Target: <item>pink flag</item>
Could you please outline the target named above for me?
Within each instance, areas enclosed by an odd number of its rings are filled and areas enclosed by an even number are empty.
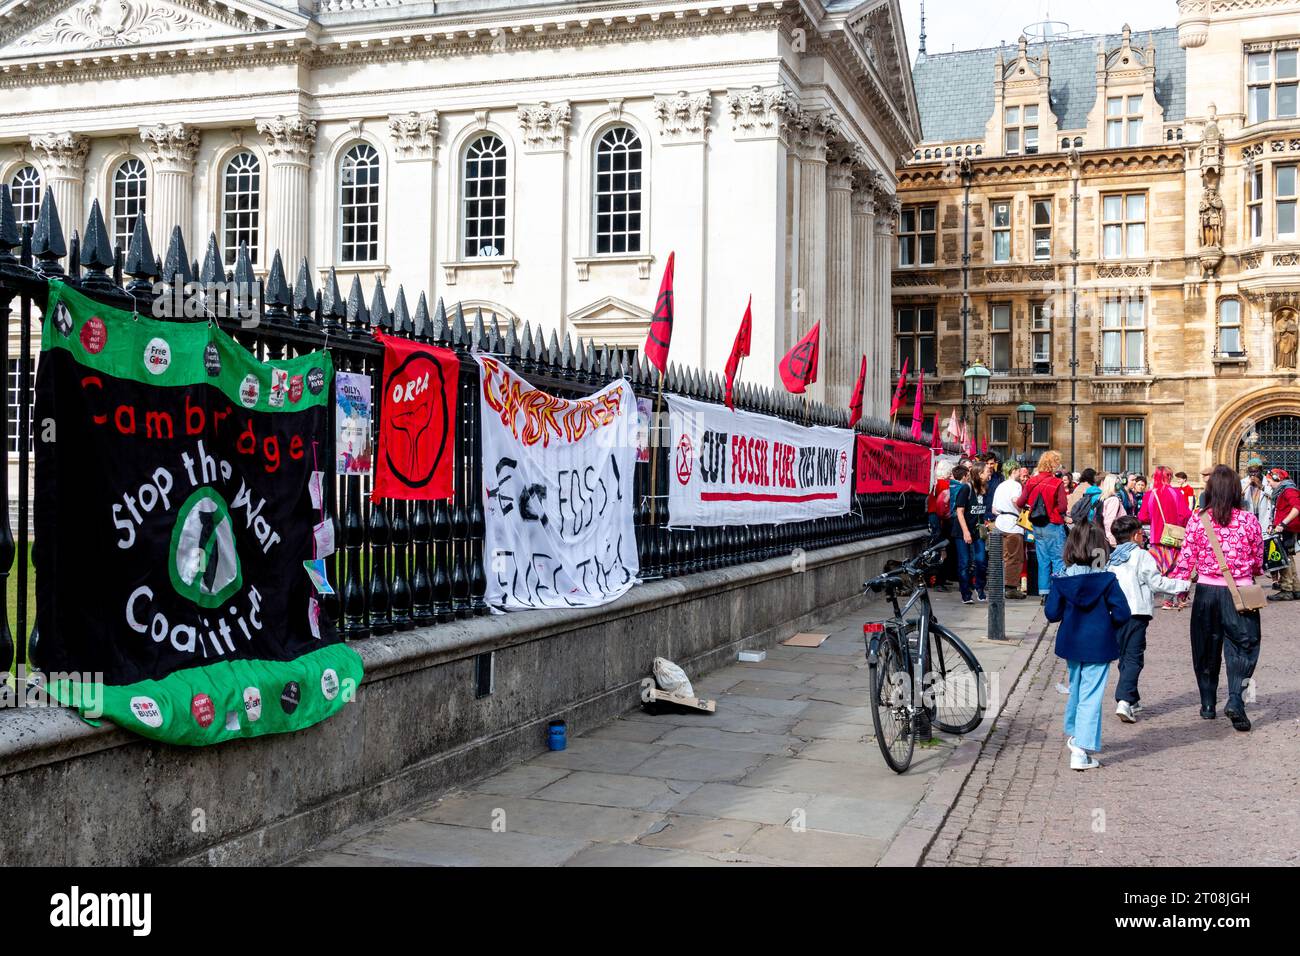
[[[931,444],[931,449],[935,451],[942,451],[942,439],[940,433],[940,416],[936,410],[934,417],[934,422],[932,427]]]
[[[923,366],[919,371],[918,381],[916,386],[912,419],[912,429],[911,434],[914,441],[921,441],[923,418],[923,389],[924,371]]]

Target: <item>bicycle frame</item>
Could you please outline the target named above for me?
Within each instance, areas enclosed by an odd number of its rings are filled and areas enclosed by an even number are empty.
[[[887,588],[886,593],[895,614],[882,633],[895,642],[900,656],[907,664],[912,693],[909,716],[913,716],[926,706],[927,693],[926,678],[929,672],[932,635],[944,635],[957,644],[962,644],[960,638],[936,619],[927,589],[923,584],[918,586],[909,600],[901,607],[896,588]],[[877,655],[881,634],[872,639],[868,651],[869,661]],[[945,663],[940,655],[938,666],[940,671],[937,676],[940,681],[947,681]],[[920,607],[919,616],[913,625],[906,617],[919,603]],[[920,631],[915,654],[912,649],[910,638],[913,630]]]

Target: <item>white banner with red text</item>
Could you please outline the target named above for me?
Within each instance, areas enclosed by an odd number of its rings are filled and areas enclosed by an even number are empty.
[[[596,606],[615,600],[635,584],[640,569],[633,520],[633,479],[637,456],[637,404],[630,381],[618,380],[591,396],[568,400],[539,391],[492,356],[476,355],[479,364],[485,530],[484,563],[487,580],[486,601],[492,607],[511,609]]]
[[[853,485],[851,480],[854,433],[846,429],[801,425],[768,416],[674,396],[666,396],[670,412],[669,487],[668,503],[670,522],[673,526],[766,524],[842,515],[849,512]]]

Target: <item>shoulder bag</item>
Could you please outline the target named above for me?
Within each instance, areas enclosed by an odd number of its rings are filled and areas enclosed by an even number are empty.
[[[1159,543],[1161,546],[1179,548],[1183,546],[1185,539],[1185,529],[1169,523],[1163,514],[1160,491],[1153,491],[1156,505],[1162,519],[1162,531]]]
[[[1211,525],[1209,514],[1203,512],[1200,517],[1220,570],[1231,592],[1236,610],[1241,613],[1257,612],[1267,606],[1267,598],[1263,588],[1253,583],[1242,587],[1238,586],[1228,568],[1217,533]]]

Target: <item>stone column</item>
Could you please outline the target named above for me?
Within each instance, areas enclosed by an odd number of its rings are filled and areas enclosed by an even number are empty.
[[[439,118],[437,112],[411,112],[389,116],[388,126],[394,158],[389,174],[390,208],[400,208],[416,222],[426,212],[430,223],[438,223],[435,183]],[[387,260],[392,272],[384,281],[395,289],[394,280],[407,282],[415,288],[428,290],[432,294],[436,287],[434,264],[439,260],[438,229],[429,228],[428,243],[416,242],[388,243]],[[285,259],[285,269],[297,266]]]
[[[893,324],[891,294],[892,265],[895,252],[895,231],[899,205],[898,200],[884,189],[883,184],[877,193],[876,240],[876,274],[872,282],[873,303],[872,315],[877,333],[877,343],[874,361],[883,369],[891,369],[896,352],[893,346]],[[887,414],[896,379],[886,372],[876,383],[874,406],[882,416]]]
[[[84,232],[87,213],[84,198],[85,164],[90,142],[87,138],[71,132],[32,135],[30,143],[38,153],[45,185],[51,189],[65,235],[69,238],[73,231]]]
[[[256,120],[257,131],[265,137],[270,166],[267,192],[269,203],[266,220],[266,243],[265,256],[268,264],[277,248],[281,253],[286,274],[295,275],[299,261],[308,253],[308,229],[310,216],[309,165],[311,152],[316,136],[317,124],[299,114]]]
[[[676,252],[674,304],[678,320],[674,332],[670,361],[699,368],[718,369],[725,358],[705,356],[709,317],[706,313],[707,241],[707,139],[711,129],[712,97],[709,91],[679,93],[656,96],[654,106],[663,149],[656,161],[655,173],[658,183],[667,185],[669,196],[653,226],[655,247],[663,251],[664,259],[655,263],[656,273],[660,272],[668,249]],[[723,318],[728,324],[736,321],[734,315]]]
[[[874,254],[875,206],[874,193],[871,183],[871,173],[859,169],[852,198],[852,321],[854,330],[853,339],[851,379],[855,382],[862,354],[868,357],[867,383],[864,389],[864,414],[877,414],[874,404],[874,382],[881,377],[888,377],[888,371],[881,368],[876,362],[877,335],[873,301],[871,297],[871,279],[875,272]]]
[[[798,247],[801,303],[804,307],[800,314],[797,334],[800,338],[817,322],[827,320],[827,157],[828,139],[838,123],[834,114],[826,111],[807,114],[799,144],[801,165],[800,176],[800,223]],[[826,376],[824,370],[819,370],[818,382],[809,391],[809,398],[820,401],[825,398]]]
[[[571,114],[570,102],[542,102],[516,105],[516,113],[522,144],[515,178],[520,185],[516,192],[514,214],[516,223],[545,223],[550,239],[529,252],[529,271],[523,274],[524,289],[520,290],[526,300],[553,303],[557,320],[545,320],[546,326],[563,332],[559,317],[568,315],[566,294],[570,272],[567,219],[569,174],[568,149]]]
[[[821,354],[828,359],[824,372],[826,383],[826,400],[835,405],[847,405],[852,387],[857,361],[853,325],[853,269],[852,194],[854,162],[854,150],[845,144],[835,147],[827,167],[827,301]]]
[[[180,226],[188,250],[194,250],[200,243],[192,233],[193,179],[194,162],[200,139],[199,130],[180,123],[141,127],[139,135],[149,151],[153,169],[152,180],[147,194],[146,213],[151,237],[159,253],[163,254],[174,226]]]

